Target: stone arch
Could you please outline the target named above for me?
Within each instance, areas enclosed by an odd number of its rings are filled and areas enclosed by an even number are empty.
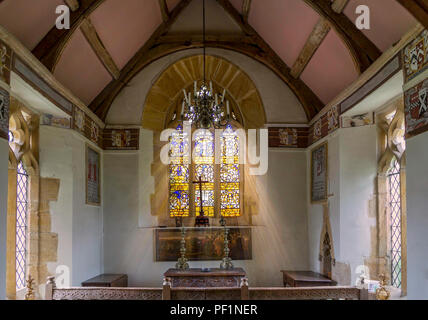
[[[143,110],[142,125],[144,128],[156,131],[160,131],[167,127],[173,117],[174,112],[177,112],[183,98],[182,90],[185,89],[188,91],[192,89],[194,80],[199,81],[203,80],[203,55],[194,55],[180,60],[174,63],[161,73],[152,86],[146,98]],[[259,93],[254,83],[248,75],[237,66],[225,59],[215,56],[210,55],[206,57],[206,79],[213,82],[214,89],[218,91],[226,88],[226,98],[231,102],[231,109],[236,115],[238,119],[245,129],[252,128],[262,128],[266,122],[266,116],[264,107]]]

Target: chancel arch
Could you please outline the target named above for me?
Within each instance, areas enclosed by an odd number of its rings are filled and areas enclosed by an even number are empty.
[[[183,89],[188,90],[193,88],[194,82],[203,80],[203,55],[195,55],[180,60],[174,63],[161,73],[157,80],[155,81],[147,95],[143,109],[142,124],[143,128],[159,131],[168,127],[174,119],[174,114],[179,114],[183,97]],[[234,64],[224,58],[210,55],[206,57],[206,79],[213,82],[214,89],[220,93],[225,88],[227,93],[226,97],[231,103],[231,109],[235,115],[237,121],[241,123],[244,128],[261,128],[266,122],[266,115],[261,97],[254,83],[246,73]]]

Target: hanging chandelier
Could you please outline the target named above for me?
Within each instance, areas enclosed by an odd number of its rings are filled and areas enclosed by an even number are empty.
[[[207,84],[206,77],[206,58],[205,35],[206,31],[205,14],[205,0],[203,0],[203,80],[201,84],[194,80],[194,85],[193,92],[187,92],[183,89],[184,98],[182,103],[181,116],[181,121],[187,121],[199,128],[207,129],[211,127],[217,128],[224,127],[229,123],[230,117],[230,110],[229,101],[225,100],[226,90],[224,89],[222,94],[214,93],[212,81]]]

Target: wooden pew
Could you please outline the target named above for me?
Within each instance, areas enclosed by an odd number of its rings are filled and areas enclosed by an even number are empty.
[[[177,288],[171,287],[171,282],[169,278],[164,279],[163,288],[103,288],[95,287],[61,288],[56,288],[54,280],[54,277],[49,277],[46,287],[45,296],[45,300],[368,300],[368,295],[367,290],[354,287],[309,287],[302,288],[264,287],[249,287],[246,277],[242,279],[240,288]]]

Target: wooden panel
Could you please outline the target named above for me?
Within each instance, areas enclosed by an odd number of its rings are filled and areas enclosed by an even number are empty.
[[[103,129],[103,150],[139,150],[139,139],[140,129]]]
[[[309,127],[269,127],[268,130],[269,143],[269,147],[288,148],[306,148],[308,144],[308,135]]]

